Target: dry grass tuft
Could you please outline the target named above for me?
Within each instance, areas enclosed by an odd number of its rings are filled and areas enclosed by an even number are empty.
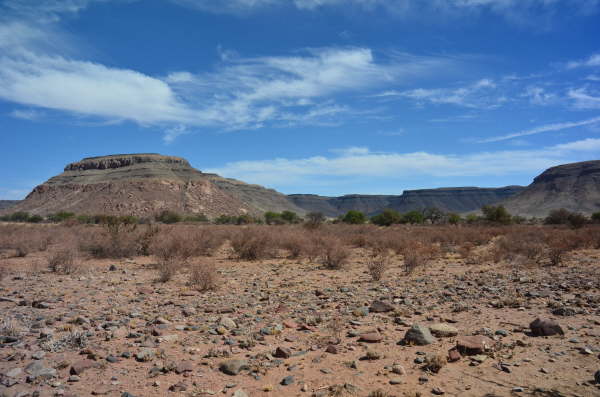
[[[70,274],[74,273],[79,270],[80,267],[77,263],[78,253],[76,248],[62,248],[52,253],[48,260],[48,267],[51,272],[55,273],[66,274]]]
[[[189,284],[195,288],[202,292],[211,291],[218,289],[220,280],[219,275],[214,265],[210,264],[196,264],[191,266],[189,280]]]

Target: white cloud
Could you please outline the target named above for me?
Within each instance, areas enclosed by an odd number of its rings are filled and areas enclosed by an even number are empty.
[[[573,128],[584,126],[589,126],[600,123],[600,117],[595,117],[593,118],[575,122],[569,122],[549,124],[505,135],[482,139],[477,142],[482,143],[486,143],[502,141],[524,136],[534,135],[546,132],[558,131]]]
[[[586,88],[580,88],[576,89],[572,89],[568,91],[567,96],[574,101],[573,106],[577,109],[600,109],[600,95],[596,96],[590,94]]]
[[[453,88],[441,88],[427,89],[421,88],[404,91],[386,91],[375,96],[384,98],[399,97],[410,99],[421,105],[425,103],[438,104],[447,104],[471,108],[492,108],[497,107],[508,100],[503,96],[498,94],[496,90],[497,86],[496,83],[489,79],[482,79],[465,87]]]
[[[523,95],[528,98],[531,104],[544,106],[549,105],[556,103],[559,99],[558,95],[554,93],[548,92],[545,88],[536,86],[528,86]]]
[[[588,58],[584,60],[574,61],[568,62],[566,66],[567,66],[568,69],[573,69],[583,67],[596,67],[600,66],[600,53],[598,54],[594,54],[592,55]]]
[[[227,129],[253,129],[269,123],[275,126],[302,125],[339,125],[339,115],[349,112],[350,106],[333,101],[340,94],[349,94],[372,90],[387,84],[399,84],[444,70],[452,69],[456,61],[441,57],[422,57],[396,53],[378,60],[370,49],[353,47],[310,49],[288,56],[245,58],[235,55],[225,57],[214,72],[195,74],[188,71],[176,71],[162,77],[148,75],[134,70],[109,67],[101,64],[58,55],[54,47],[49,48],[48,41],[59,42],[61,38],[22,23],[0,23],[0,98],[10,102],[114,120],[128,120],[143,125],[158,125],[165,128],[167,141],[175,138],[180,125],[188,127],[200,126]]]
[[[44,113],[40,111],[33,109],[16,109],[10,113],[11,116],[16,118],[33,121],[34,120],[38,120],[44,116]]]
[[[463,16],[471,16],[475,13],[486,12],[492,12],[518,23],[539,26],[539,22],[534,22],[557,16],[557,8],[562,5],[569,8],[576,14],[587,15],[597,13],[599,6],[600,0],[218,0],[170,0],[178,4],[217,13],[246,14],[250,12],[273,7],[295,6],[299,10],[313,11],[328,7],[338,7],[343,10],[354,7],[369,11],[377,9],[382,9],[390,15],[406,17],[419,17],[436,15],[445,17],[450,16],[458,17]]]
[[[298,159],[289,159],[281,158],[258,161],[243,161],[228,163],[222,167],[206,170],[228,177],[237,178],[248,182],[285,188],[303,184],[317,183],[324,181],[340,181],[346,178],[374,181],[379,178],[388,184],[392,180],[419,177],[474,177],[507,175],[528,172],[536,172],[555,165],[579,160],[581,156],[595,156],[600,150],[600,139],[588,139],[539,149],[484,152],[465,154],[440,154],[424,152],[400,153],[374,153],[365,148],[354,148],[335,150],[336,156],[332,157],[320,156]]]

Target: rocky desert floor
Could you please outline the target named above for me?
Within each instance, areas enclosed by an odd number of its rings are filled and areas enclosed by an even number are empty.
[[[581,250],[571,254],[563,267],[534,266],[518,267],[496,264],[466,264],[458,255],[450,253],[408,275],[395,260],[380,282],[373,282],[365,267],[366,256],[358,247],[344,270],[329,270],[306,260],[275,259],[253,262],[232,260],[225,247],[213,256],[197,259],[217,266],[221,286],[215,291],[199,292],[187,286],[183,272],[164,284],[157,282],[152,256],[113,260],[86,259],[80,271],[67,276],[48,272],[46,252],[33,253],[23,258],[3,258],[0,264],[9,270],[0,287],[0,396],[247,396],[555,396],[600,396],[600,307],[600,250]],[[540,317],[543,321],[542,328],[530,329],[530,323]]]

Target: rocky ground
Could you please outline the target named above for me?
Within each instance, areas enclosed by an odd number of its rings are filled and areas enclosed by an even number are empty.
[[[285,259],[245,263],[229,259],[227,251],[200,260],[217,264],[222,286],[216,291],[201,293],[187,286],[184,272],[167,283],[157,283],[151,256],[122,260],[88,260],[82,271],[73,275],[56,275],[45,270],[45,253],[32,254],[24,258],[3,258],[0,263],[10,270],[0,289],[0,396],[212,396],[431,396],[600,396],[600,298],[599,251],[582,251],[572,254],[566,267],[533,267],[516,269],[496,264],[467,265],[452,254],[407,276],[396,262],[380,282],[371,281],[365,266],[365,257],[358,248],[346,270],[326,270],[315,264]]]

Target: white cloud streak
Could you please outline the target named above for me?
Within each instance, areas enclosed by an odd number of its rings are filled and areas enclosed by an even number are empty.
[[[568,68],[566,69],[572,69],[584,67],[599,67],[600,65],[600,53],[596,54],[594,54],[584,60],[572,61],[567,63],[566,67]]]
[[[497,142],[511,139],[526,136],[549,132],[557,131],[584,126],[589,126],[600,123],[600,116],[576,122],[569,122],[549,124],[505,135],[482,139],[477,142],[482,143],[486,143]]]
[[[555,165],[579,160],[582,155],[596,157],[600,150],[600,139],[589,139],[532,150],[516,150],[462,154],[440,154],[424,152],[400,153],[374,153],[363,147],[336,150],[334,157],[318,156],[300,159],[289,159],[281,158],[259,161],[243,161],[227,163],[222,167],[206,170],[228,177],[237,178],[248,182],[283,188],[326,181],[339,181],[349,177],[355,180],[364,180],[375,181],[379,178],[387,184],[392,180],[419,177],[474,177],[507,175],[528,172],[536,172]]]
[[[340,115],[349,111],[348,106],[332,101],[337,95],[368,91],[386,84],[399,84],[454,67],[455,61],[442,57],[421,57],[405,54],[397,54],[378,60],[370,49],[357,47],[309,49],[291,56],[278,56],[251,58],[228,56],[213,73],[194,74],[187,71],[177,71],[165,76],[150,76],[134,70],[110,67],[98,63],[79,60],[56,54],[55,48],[47,52],[48,42],[59,42],[61,38],[23,23],[0,23],[0,98],[24,105],[65,111],[80,115],[132,121],[142,125],[157,125],[166,127],[168,140],[182,134],[173,133],[182,125],[188,127],[211,127],[225,129],[253,129],[270,123],[276,126],[322,124],[336,124]]]
[[[457,88],[434,88],[432,89],[420,88],[404,91],[387,91],[373,96],[385,99],[390,99],[395,97],[408,99],[412,100],[421,106],[427,103],[438,105],[453,105],[470,108],[494,108],[499,106],[508,100],[502,95],[498,95],[496,83],[489,79],[482,79],[466,86]]]

